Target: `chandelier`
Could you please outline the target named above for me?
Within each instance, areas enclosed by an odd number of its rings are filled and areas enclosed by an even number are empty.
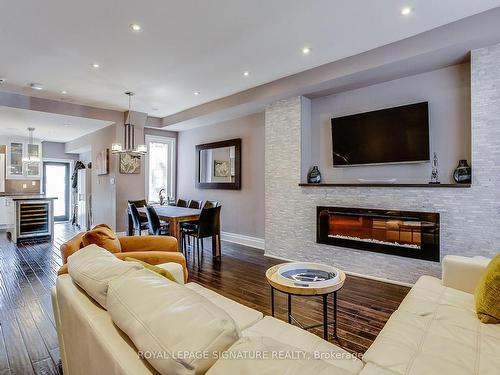
[[[34,142],[34,138],[33,134],[36,128],[30,127],[28,128],[27,129],[29,134],[27,148],[27,156],[23,157],[22,161],[26,163],[36,163],[40,162],[39,147]]]
[[[131,122],[131,97],[134,96],[134,92],[128,91],[124,94],[128,96],[129,103],[128,108],[128,117],[126,122],[124,125],[124,140],[123,144],[119,143],[112,143],[111,152],[113,154],[128,154],[131,156],[139,158],[147,153],[147,149],[146,145],[142,144],[135,146],[135,126]]]

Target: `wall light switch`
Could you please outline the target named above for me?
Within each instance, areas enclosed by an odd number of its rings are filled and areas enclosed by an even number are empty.
[[[115,184],[115,178],[111,178],[110,180],[110,184],[113,185]]]
[[[25,189],[27,188],[27,184],[23,184],[22,186],[24,190]]]
[[[98,177],[96,182],[98,186],[99,184],[100,186],[100,180]]]
[[[36,181],[33,181],[31,182],[32,186],[36,186]]]

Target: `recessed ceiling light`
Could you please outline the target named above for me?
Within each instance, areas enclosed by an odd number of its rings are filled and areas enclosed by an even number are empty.
[[[43,86],[41,84],[35,83],[31,83],[30,85],[31,89],[36,90],[43,90]]]
[[[405,7],[401,9],[401,14],[407,16],[405,15],[409,15],[412,11],[411,7]]]
[[[92,66],[93,68],[97,69],[101,66],[97,63],[93,63]]]
[[[194,94],[196,96],[200,95],[200,92],[199,91],[195,91]]]
[[[249,74],[249,71],[244,71],[243,74],[243,76],[249,76],[250,72]]]
[[[62,125],[65,127],[69,127],[72,125],[68,123],[66,123]]]
[[[312,50],[308,47],[303,47],[302,50],[302,54],[304,55],[308,55],[311,51]]]
[[[152,107],[153,112],[154,111],[158,111],[160,109],[156,107]]]
[[[66,95],[67,93],[67,91],[66,90],[62,90],[61,93],[61,94]]]
[[[142,27],[138,24],[134,23],[130,24],[129,26],[131,30],[136,32],[141,31]]]

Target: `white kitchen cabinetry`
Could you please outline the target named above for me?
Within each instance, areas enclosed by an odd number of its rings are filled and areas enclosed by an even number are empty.
[[[5,192],[5,156],[4,154],[0,154],[0,192]]]
[[[22,140],[11,139],[7,146],[7,154],[6,177],[8,179],[39,179],[41,175],[42,146],[40,142],[36,142],[31,144]],[[37,161],[28,161],[31,160],[39,160]]]
[[[10,228],[13,227],[14,223],[14,203],[11,199],[4,197],[0,197],[0,229]]]

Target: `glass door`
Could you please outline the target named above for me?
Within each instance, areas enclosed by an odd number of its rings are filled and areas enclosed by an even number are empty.
[[[65,221],[69,220],[69,208],[70,204],[69,185],[69,169],[70,163],[62,162],[43,162],[44,175],[44,191],[47,197],[58,197],[54,202],[54,221]]]
[[[8,178],[23,177],[23,162],[24,144],[21,142],[10,142],[9,147],[8,153],[7,170],[7,174]]]
[[[36,178],[40,177],[40,157],[41,159],[40,150],[41,146],[38,144],[27,144],[27,159],[32,161],[28,161],[26,164],[26,177]]]

